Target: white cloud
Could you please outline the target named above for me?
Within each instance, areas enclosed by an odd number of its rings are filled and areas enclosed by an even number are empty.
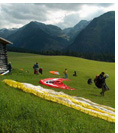
[[[67,11],[59,10],[61,11],[54,11],[56,12],[52,11],[48,11],[47,21],[45,21],[45,23],[49,24],[52,23],[50,24],[54,24],[58,23],[63,22],[63,18],[64,18]]]
[[[59,3],[40,3],[36,4],[32,3],[23,3],[11,4],[5,3],[7,4],[0,4],[0,29],[3,28],[21,27],[22,26],[25,24],[29,23],[31,21],[38,21],[43,23],[57,25],[61,27],[62,28],[71,27],[78,23],[79,21],[83,19],[90,20],[108,11],[113,10],[115,9],[114,4],[106,3],[90,4],[84,3],[85,4],[75,3],[63,3],[65,4]]]

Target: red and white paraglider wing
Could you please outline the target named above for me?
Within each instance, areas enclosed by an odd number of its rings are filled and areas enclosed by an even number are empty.
[[[72,90],[76,90],[74,88],[70,88],[70,87],[62,83],[64,82],[61,81],[68,81],[68,79],[58,78],[49,78],[41,80],[39,82],[44,85],[49,86],[54,88],[58,88]]]

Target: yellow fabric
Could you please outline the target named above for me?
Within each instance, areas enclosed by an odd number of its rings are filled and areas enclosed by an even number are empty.
[[[93,116],[96,117],[106,120],[110,122],[115,122],[115,110],[114,108],[103,105],[98,104],[91,101],[87,99],[80,97],[70,96],[62,92],[57,92],[53,90],[42,88],[44,87],[39,86],[35,86],[31,84],[26,83],[22,83],[11,80],[9,80],[5,79],[4,81],[3,79],[3,82],[12,87],[21,89],[22,90],[26,92],[31,93],[35,95],[45,99],[48,100],[59,103],[59,104],[63,104],[64,105],[75,109],[81,111],[85,113]]]

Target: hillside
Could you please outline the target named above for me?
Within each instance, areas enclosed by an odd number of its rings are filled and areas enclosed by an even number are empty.
[[[67,40],[64,38],[59,36],[61,36],[61,29],[60,29],[55,26],[50,26],[52,25],[47,26],[44,24],[36,22],[30,22],[30,23],[26,25],[21,28],[16,32],[7,37],[7,39],[13,42],[14,43],[13,47],[23,48],[27,50],[38,51],[38,52],[41,51],[45,51],[56,50],[60,48],[61,49],[63,49],[66,44],[67,44]],[[55,33],[55,37],[54,35]]]
[[[97,58],[102,60],[102,56],[103,57],[105,61],[105,57],[110,61],[114,61],[115,59],[115,25],[115,12],[108,12],[96,18],[94,18],[86,28],[80,32],[80,33],[76,38],[74,42],[68,47],[68,50],[72,52],[72,51],[77,53],[77,54],[81,55],[86,58],[88,58],[87,57],[92,59]]]
[[[82,97],[92,100],[92,101],[103,105],[107,105],[115,108],[115,63],[110,63],[95,61],[88,60],[74,57],[62,56],[45,56],[34,54],[17,53],[13,52],[8,52],[8,58],[11,62],[13,67],[13,71],[12,75],[1,76],[0,81],[0,95],[1,93],[0,102],[0,109],[1,113],[0,118],[0,132],[36,132],[34,133],[43,132],[56,132],[60,133],[64,132],[66,133],[71,132],[78,133],[78,132],[82,133],[84,132],[89,133],[102,132],[106,133],[111,132],[115,132],[115,124],[106,121],[101,119],[90,116],[81,112],[64,106],[59,104],[48,101],[27,93],[21,91],[15,88],[10,87],[6,85],[1,81],[4,79],[12,79],[17,81],[22,82],[30,83],[35,85],[39,85],[39,80],[42,79],[52,77],[57,77],[59,76],[49,74],[49,70],[56,70],[60,72],[60,77],[64,77],[63,72],[66,67],[68,70],[68,76],[71,81],[63,82],[71,87],[78,89],[74,91],[57,89],[46,87],[44,88],[52,89],[56,91],[61,91],[67,94],[75,96]],[[88,77],[94,79],[94,77],[102,71],[109,74],[109,77],[106,82],[110,89],[109,91],[105,92],[105,96],[103,97],[100,96],[100,91],[102,90],[96,88],[94,84],[90,85],[87,84]],[[33,75],[33,66],[37,61],[40,67],[43,67],[43,75]],[[77,72],[77,77],[72,76],[75,69]]]
[[[10,35],[15,33],[17,30],[16,28],[10,29],[2,28],[4,29],[0,29],[0,37],[6,38]]]
[[[63,31],[69,38],[71,44],[75,39],[78,34],[85,28],[86,28],[86,27],[90,22],[86,20],[82,20],[73,27],[64,29]]]

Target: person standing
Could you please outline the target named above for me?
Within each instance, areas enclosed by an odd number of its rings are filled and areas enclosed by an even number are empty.
[[[110,89],[107,87],[105,79],[109,77],[109,75],[107,73],[106,76],[104,72],[101,72],[101,73],[98,78],[98,81],[97,81],[100,86],[101,86],[102,90],[100,93],[103,97],[104,96],[104,92]]]
[[[65,77],[66,80],[68,77],[67,70],[66,68],[63,73],[64,73]]]
[[[12,74],[12,66],[10,61],[8,65],[9,74]]]
[[[36,64],[33,65],[34,73],[35,75],[36,73],[35,66]]]
[[[75,70],[73,76],[77,76],[76,72]]]
[[[36,61],[36,65],[35,63],[33,67],[34,71],[34,74],[38,74],[39,68],[39,66],[37,62]]]
[[[37,62],[35,66],[36,74],[38,74],[39,68],[39,66]]]

